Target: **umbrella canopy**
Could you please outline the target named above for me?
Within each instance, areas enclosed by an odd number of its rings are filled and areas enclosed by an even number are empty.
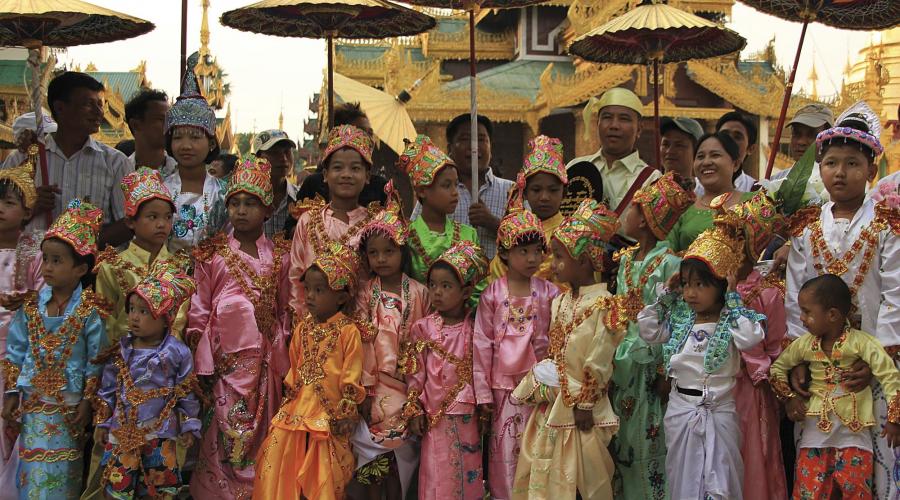
[[[431,29],[437,24],[433,18],[417,11],[383,0],[264,0],[254,4],[224,13],[221,17],[222,24],[240,30],[284,37],[325,38],[329,36],[354,39],[412,35]]]
[[[366,114],[374,131],[375,135],[399,155],[404,151],[404,138],[412,139],[416,137],[416,130],[410,118],[403,102],[398,98],[387,93],[336,73],[334,77],[335,92],[346,102],[359,102],[361,107]]]
[[[816,21],[837,28],[855,30],[877,30],[888,29],[900,24],[900,3],[896,0],[740,0],[745,4],[768,14],[791,21],[800,22]]]
[[[654,75],[655,144],[656,166],[661,169],[660,157],[659,86],[658,64],[720,56],[741,50],[746,44],[746,40],[735,32],[710,21],[662,3],[646,2],[641,5],[577,38],[568,48],[569,53],[590,61],[620,64],[643,64],[652,63]]]
[[[0,0],[0,46],[25,46],[30,48],[36,46],[66,47],[109,42],[135,37],[146,33],[154,29],[154,25],[150,22],[78,0]]]

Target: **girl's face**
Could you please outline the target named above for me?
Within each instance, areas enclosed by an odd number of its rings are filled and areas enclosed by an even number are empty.
[[[555,281],[562,283],[571,283],[579,281],[584,276],[580,276],[585,269],[582,259],[574,259],[564,245],[555,238],[551,240],[551,249],[552,255],[551,268],[555,276]]]
[[[16,189],[9,185],[6,189],[4,196],[0,200],[0,233],[12,231],[20,231],[25,223],[31,216],[31,210],[25,207],[21,196]]]
[[[205,164],[206,157],[215,147],[212,141],[203,130],[195,127],[185,126],[178,126],[173,129],[172,133],[171,148],[174,156],[179,165],[183,167],[192,167]]]
[[[625,235],[633,239],[637,239],[641,237],[648,228],[647,228],[643,213],[637,203],[631,203],[626,210],[623,218],[622,219],[622,230]]]
[[[74,287],[84,275],[90,272],[86,263],[77,264],[73,255],[74,250],[69,244],[54,238],[43,241],[41,246],[42,254],[42,264],[41,271],[44,282],[52,287]]]
[[[471,287],[462,285],[457,276],[452,270],[441,267],[435,267],[429,272],[428,279],[428,287],[432,306],[438,312],[444,314],[453,314],[462,310],[471,292]]]
[[[739,163],[729,155],[717,138],[711,136],[699,145],[694,161],[694,174],[706,190],[715,192],[732,190],[733,186],[732,177],[739,167]]]
[[[556,215],[559,211],[564,195],[564,186],[558,177],[550,174],[541,172],[530,176],[527,181],[525,191],[525,197],[532,211],[542,220],[546,220]]]
[[[128,312],[127,316],[129,329],[132,335],[147,341],[160,340],[166,331],[167,323],[167,319],[164,315],[158,318],[154,318],[149,305],[146,300],[136,293],[132,293],[128,299]]]
[[[420,187],[416,188],[417,195],[421,200],[422,206],[427,206],[436,212],[450,215],[455,212],[458,202],[458,175],[455,167],[448,166],[440,170],[431,185],[424,187]]]
[[[328,159],[324,173],[325,182],[328,186],[330,196],[343,200],[358,200],[359,195],[369,180],[370,175],[369,167],[358,152],[351,148],[343,148],[334,152]]]
[[[508,266],[510,270],[514,271],[524,277],[531,277],[537,272],[544,258],[544,249],[540,241],[523,245],[517,245],[508,250],[501,248],[500,250],[501,256],[505,258]]]
[[[256,196],[243,192],[239,192],[229,197],[226,202],[226,206],[229,219],[236,232],[246,233],[261,230],[266,219],[271,212],[270,208],[265,206],[261,200]]]
[[[403,262],[402,249],[389,238],[379,234],[374,234],[366,240],[366,255],[369,267],[378,277],[387,278],[397,276],[403,272],[402,267]]]
[[[335,291],[330,288],[326,275],[315,266],[307,270],[303,278],[303,284],[305,292],[305,305],[314,318],[321,323],[326,321],[337,313],[349,299],[349,293],[345,290]]]
[[[161,199],[152,199],[141,204],[135,217],[125,219],[127,227],[134,232],[136,241],[143,247],[158,248],[165,244],[171,232],[173,225],[173,205]]]
[[[820,162],[820,171],[823,182],[832,200],[836,202],[846,202],[865,196],[867,183],[874,179],[876,172],[876,166],[855,145],[832,145],[827,148]]]
[[[698,314],[705,314],[718,313],[724,305],[722,301],[722,290],[713,284],[709,283],[704,283],[691,273],[682,277],[682,294],[685,301],[694,312]]]

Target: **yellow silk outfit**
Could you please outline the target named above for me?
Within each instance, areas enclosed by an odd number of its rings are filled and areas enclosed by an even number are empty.
[[[284,380],[285,402],[272,421],[268,436],[261,449],[257,459],[253,498],[261,500],[295,500],[301,496],[310,499],[344,499],[344,487],[352,478],[355,467],[355,460],[350,445],[350,435],[338,436],[331,434],[332,420],[356,416],[356,407],[365,397],[365,391],[361,383],[363,356],[360,330],[340,311],[324,324],[315,324],[310,316],[299,322],[293,336],[290,348],[291,369]]]

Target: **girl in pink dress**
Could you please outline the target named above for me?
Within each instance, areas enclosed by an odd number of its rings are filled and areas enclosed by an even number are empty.
[[[398,364],[402,347],[408,342],[410,327],[427,314],[429,303],[427,288],[404,273],[404,268],[409,264],[408,226],[403,217],[400,200],[390,181],[385,188],[388,197],[387,206],[364,228],[360,237],[360,253],[374,276],[362,284],[358,297],[356,311],[374,325],[376,333],[372,340],[363,344],[364,359],[362,383],[368,394],[361,408],[362,419],[352,440],[357,467],[356,480],[367,487],[370,498],[404,499],[418,460],[417,450],[410,441],[402,411],[407,392],[407,386]]]
[[[519,404],[511,400],[511,394],[524,376],[536,363],[546,357],[549,341],[548,333],[551,316],[550,304],[560,291],[553,283],[535,276],[543,261],[547,246],[540,219],[533,213],[522,208],[522,193],[525,183],[524,175],[520,174],[518,182],[519,188],[498,228],[498,255],[508,269],[506,275],[491,283],[483,293],[477,311],[475,325],[474,377],[482,391],[475,396],[478,401],[491,402],[492,415],[488,451],[488,484],[492,499],[510,500],[521,441],[521,436],[533,407]]]
[[[23,231],[24,224],[29,218],[37,196],[33,181],[33,163],[29,157],[23,165],[0,171],[0,253],[0,295],[0,352],[5,353],[9,326],[14,314],[13,308],[19,303],[26,293],[37,290],[43,283],[40,273],[40,244],[43,237],[39,234]],[[16,474],[18,463],[18,454],[13,451],[18,434],[17,427],[8,427],[5,420],[0,420],[0,499],[14,499],[18,497],[16,485]],[[0,380],[4,379],[0,368]]]
[[[467,241],[462,241],[444,252],[430,267],[427,275],[431,302],[436,312],[416,322],[411,331],[411,341],[400,362],[406,374],[409,392],[403,413],[409,420],[410,432],[423,437],[418,483],[418,498],[424,500],[451,499],[480,500],[484,495],[480,422],[489,423],[490,415],[485,411],[488,401],[478,401],[475,395],[489,390],[473,382],[473,320],[466,304],[476,284],[487,274],[488,263],[480,248]]]
[[[214,498],[226,500],[250,498],[254,481],[256,455],[266,437],[270,421],[277,411],[282,397],[282,382],[290,366],[286,341],[290,327],[288,270],[289,266],[288,244],[280,237],[270,241],[264,233],[263,223],[272,212],[273,195],[269,164],[264,160],[251,158],[234,169],[225,198],[233,233],[221,234],[200,244],[194,251],[197,290],[192,299],[186,337],[198,337],[194,370],[212,389],[212,417],[201,438],[199,460],[191,481],[190,490],[194,498]]]

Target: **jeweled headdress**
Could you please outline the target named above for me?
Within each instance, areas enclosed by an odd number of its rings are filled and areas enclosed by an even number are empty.
[[[53,238],[60,239],[71,245],[80,256],[97,255],[97,240],[103,218],[103,212],[91,204],[76,198],[71,201],[66,209],[54,222],[44,236],[44,241]]]
[[[195,68],[199,61],[199,53],[195,52],[188,58],[180,95],[173,106],[166,112],[165,133],[169,133],[175,126],[189,126],[201,129],[211,138],[216,139],[216,117],[214,111],[209,105],[205,97],[201,94],[195,72]]]
[[[452,159],[437,147],[427,135],[419,134],[414,141],[404,140],[406,146],[398,161],[398,166],[409,175],[413,188],[430,186],[443,168],[449,165],[455,165]]]
[[[138,283],[131,293],[139,295],[149,304],[151,313],[155,319],[178,309],[194,292],[196,288],[194,280],[186,274],[184,269],[167,261],[161,261],[153,266],[148,276]],[[176,315],[170,314],[170,321]]]
[[[310,267],[315,266],[325,274],[331,289],[337,291],[349,288],[351,293],[357,288],[360,267],[361,263],[358,254],[339,242],[331,241],[324,252],[320,253]]]
[[[482,250],[478,245],[466,240],[462,240],[451,247],[447,250],[432,264],[439,262],[443,262],[450,265],[454,270],[461,283],[465,285],[473,285],[481,281],[487,274],[489,264]]]
[[[374,147],[371,137],[364,131],[352,125],[341,125],[330,130],[327,139],[327,144],[321,161],[324,166],[332,154],[337,151],[343,148],[350,148],[358,152],[366,163],[370,166],[372,165],[372,152]]]
[[[124,176],[121,182],[121,187],[124,193],[125,202],[124,207],[126,216],[135,217],[141,204],[152,199],[159,199],[174,205],[170,190],[166,186],[160,172],[154,169],[146,167],[139,167],[138,169]]]
[[[267,160],[253,155],[248,155],[243,161],[237,163],[228,182],[225,198],[226,200],[235,194],[242,192],[255,196],[260,199],[266,207],[270,207],[274,200],[273,189],[271,179],[271,166]]]
[[[525,238],[531,236],[537,236],[545,248],[547,243],[542,224],[539,217],[524,207],[523,196],[525,181],[525,172],[520,172],[518,176],[515,190],[512,194],[507,209],[507,214],[500,222],[497,232],[497,244],[508,251]]]
[[[650,229],[657,238],[661,240],[665,239],[679,218],[694,202],[696,197],[693,191],[685,189],[682,185],[684,181],[676,172],[669,172],[653,183],[638,190],[632,198],[633,202],[638,204]]]
[[[34,183],[34,169],[35,163],[38,153],[38,145],[31,145],[24,161],[19,165],[15,167],[0,170],[0,182],[9,182],[18,188],[22,194],[23,198],[23,203],[26,208],[32,209],[37,198],[37,194]]]
[[[572,257],[576,259],[580,257],[584,251],[588,251],[594,269],[601,270],[603,266],[604,249],[601,243],[609,241],[619,228],[618,216],[604,205],[593,199],[585,199],[571,216],[566,217],[557,229],[553,232],[552,238],[558,240],[567,250]]]
[[[385,208],[377,213],[370,223],[367,224],[360,234],[359,240],[363,241],[373,234],[381,234],[392,240],[396,245],[401,246],[405,244],[409,234],[408,224],[403,214],[401,201],[399,193],[393,186],[393,179],[386,184],[384,190],[387,196],[387,200]]]
[[[526,179],[537,173],[547,173],[560,179],[563,184],[567,184],[568,180],[563,152],[563,146],[560,140],[543,135],[539,135],[528,142],[528,154],[525,159],[522,171]]]
[[[819,133],[816,138],[817,147],[821,153],[825,145],[829,143],[839,143],[856,142],[865,146],[872,150],[874,157],[881,155],[884,149],[879,139],[882,129],[880,118],[869,105],[861,100],[848,108],[835,121],[835,126]],[[860,129],[868,129],[866,131]]]
[[[765,189],[760,189],[748,200],[731,208],[731,210],[736,212],[742,220],[747,256],[754,262],[758,259],[772,241],[775,235],[784,231],[787,224],[785,218],[777,209],[773,200],[769,198]]]
[[[683,259],[696,259],[705,263],[716,277],[720,279],[726,279],[729,274],[738,272],[743,263],[745,258],[745,248],[741,228],[742,222],[737,212],[728,211],[715,217],[713,227],[706,230],[697,237],[691,244],[683,256]]]

